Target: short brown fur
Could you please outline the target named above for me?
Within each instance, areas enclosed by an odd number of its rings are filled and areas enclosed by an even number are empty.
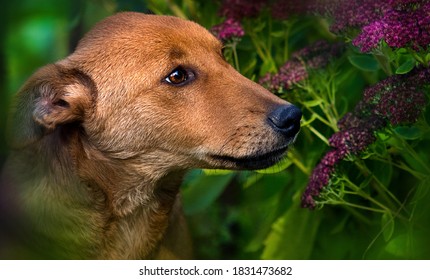
[[[15,219],[20,226],[12,226],[11,232],[26,232],[40,244],[47,243],[49,250],[33,248],[27,257],[44,258],[122,259],[153,258],[191,258],[191,246],[181,208],[179,186],[184,173],[191,168],[255,169],[267,167],[280,159],[287,146],[293,139],[286,140],[278,136],[267,124],[267,114],[278,106],[289,104],[237,73],[223,58],[221,43],[207,31],[195,23],[168,16],[159,16],[134,13],[120,13],[97,24],[80,42],[75,52],[65,59],[41,68],[29,79],[19,92],[11,115],[9,139],[12,147],[11,154],[3,173],[2,192],[10,198],[2,207],[14,213],[7,219]],[[172,85],[164,79],[179,66],[192,72],[192,79],[184,85]],[[242,165],[242,159],[259,158],[252,166]],[[277,156],[263,157],[275,150],[282,150]]]

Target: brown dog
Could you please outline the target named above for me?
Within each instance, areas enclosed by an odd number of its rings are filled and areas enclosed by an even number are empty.
[[[134,13],[120,13],[99,23],[80,42],[75,52],[65,59],[42,68],[33,75],[18,93],[10,122],[12,151],[4,172],[1,207],[8,230],[4,235],[13,233],[29,241],[34,252],[24,257],[107,259],[166,258],[189,258],[191,249],[182,215],[178,188],[184,173],[191,168],[258,169],[272,165],[281,159],[299,131],[301,114],[300,110],[272,94],[257,84],[240,75],[223,59],[221,43],[206,30],[195,23],[168,16],[159,16]]]

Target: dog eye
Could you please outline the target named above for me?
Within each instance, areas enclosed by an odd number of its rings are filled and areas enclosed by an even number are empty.
[[[181,67],[178,67],[172,71],[165,79],[168,83],[175,85],[182,85],[184,84],[192,78],[193,78],[193,73],[189,71],[188,71]]]

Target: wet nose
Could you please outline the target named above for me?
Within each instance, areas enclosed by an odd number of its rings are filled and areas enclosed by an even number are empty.
[[[293,137],[299,132],[300,128],[300,122],[302,115],[301,110],[297,107],[293,105],[283,105],[278,107],[268,115],[268,123],[273,129],[287,137]]]

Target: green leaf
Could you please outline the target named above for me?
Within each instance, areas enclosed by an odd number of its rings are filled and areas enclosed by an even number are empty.
[[[189,181],[187,185],[185,185],[182,193],[184,204],[184,212],[188,215],[197,213],[205,209],[215,201],[221,194],[232,179],[235,173],[228,173],[230,174],[218,175],[210,175],[210,176],[202,174],[196,177]]]
[[[414,68],[416,63],[415,60],[416,59],[408,59],[401,65],[397,68],[395,73],[398,74],[405,74],[409,72]]]
[[[400,48],[396,50],[396,53],[404,55],[405,54],[409,54],[408,50],[405,48]]]
[[[255,171],[258,173],[265,174],[269,174],[278,173],[288,168],[293,162],[288,158],[286,157],[276,164],[268,168]]]
[[[247,36],[241,38],[239,43],[237,46],[237,50],[240,51],[245,51],[254,53],[255,51],[252,40]],[[249,56],[244,54],[245,58]],[[240,54],[239,57],[241,56]]]
[[[260,32],[266,27],[267,23],[266,21],[260,21],[255,25],[253,25],[253,31],[257,33]]]
[[[316,115],[314,112],[309,119],[304,121],[302,119],[301,126],[301,127],[305,127],[309,125],[314,121],[317,119]]]
[[[382,131],[378,131],[376,134],[380,140],[384,142],[385,141],[389,140],[391,136],[389,134],[385,133]]]
[[[392,237],[394,232],[395,226],[394,218],[393,217],[390,212],[386,212],[382,215],[381,222],[381,230],[383,234],[384,239],[387,243]]]
[[[249,58],[247,62],[243,62],[241,59],[240,62],[239,62],[241,66],[241,72],[244,76],[248,77],[252,76],[253,73],[257,64],[257,59],[254,57],[253,56],[250,60]]]
[[[352,56],[348,56],[348,59],[352,65],[359,69],[363,71],[376,71],[379,69],[379,65],[377,61],[373,56],[367,55],[350,55]]]
[[[306,107],[314,107],[320,105],[322,102],[323,104],[323,99],[315,99],[317,100],[312,100],[303,102],[302,104]]]
[[[263,259],[309,259],[312,252],[314,242],[320,222],[320,216],[318,212],[306,210],[300,207],[301,190],[294,195],[293,204],[278,220],[273,223],[271,231],[264,243],[265,247],[261,257]]]
[[[248,230],[252,232],[251,234],[252,238],[243,250],[250,252],[260,252],[264,246],[264,242],[272,229],[272,225],[287,208],[291,207],[292,201],[292,196],[295,192],[289,188],[294,188],[290,174],[284,172],[270,175],[256,174],[262,176],[252,187],[247,189],[247,201],[252,202],[252,204],[247,206],[246,213],[242,214],[242,217],[247,215],[251,224]]]
[[[215,175],[224,175],[229,174],[235,171],[230,170],[216,169],[204,169],[202,170],[205,175],[210,175],[208,176]]]
[[[243,188],[245,189],[250,187],[254,185],[261,179],[266,175],[262,174],[257,174],[255,173],[252,175],[247,176],[243,183]]]
[[[385,186],[389,186],[392,182],[393,176],[393,165],[391,164],[381,164],[375,161],[371,161],[370,163],[369,161],[369,167],[372,171],[372,175],[377,178],[379,182]]]
[[[276,66],[273,60],[265,60],[262,65],[260,70],[260,74],[261,76],[269,72],[273,72],[276,71]]]
[[[391,239],[385,247],[385,251],[387,252],[396,258],[407,259],[428,259],[430,252],[430,242],[428,237],[429,233],[427,230],[415,229],[409,231],[405,233],[400,234]]]
[[[422,133],[420,129],[414,126],[408,127],[410,126],[398,126],[400,127],[396,127],[394,130],[399,136],[407,140],[414,140],[419,139],[422,135]]]
[[[272,37],[281,38],[285,37],[286,34],[284,34],[286,33],[282,30],[278,31],[274,31],[270,33]]]

